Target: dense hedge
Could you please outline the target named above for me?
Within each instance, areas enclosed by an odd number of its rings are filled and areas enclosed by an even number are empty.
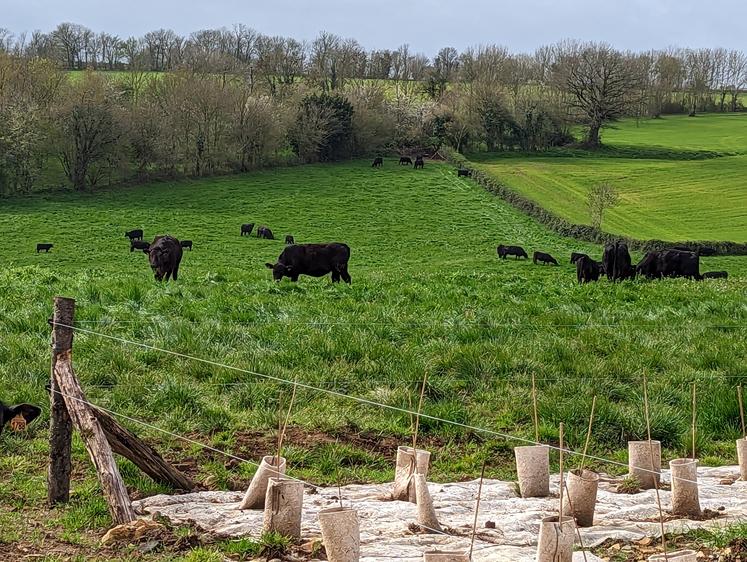
[[[510,204],[560,235],[598,244],[604,244],[617,241],[625,242],[631,249],[643,252],[680,246],[690,250],[708,253],[708,249],[713,249],[718,255],[747,255],[747,244],[727,241],[679,241],[641,240],[605,232],[592,226],[572,223],[547,210],[537,203],[516,192],[496,178],[476,168],[461,154],[442,147],[441,154],[452,164],[470,170],[472,179],[489,192],[498,196]]]

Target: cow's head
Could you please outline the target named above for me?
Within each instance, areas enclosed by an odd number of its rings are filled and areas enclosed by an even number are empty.
[[[168,263],[168,257],[169,253],[167,249],[159,246],[149,247],[143,250],[144,253],[148,254],[150,265],[154,273],[155,278],[157,281],[161,281],[165,274],[166,266]]]
[[[285,276],[292,277],[293,267],[279,262],[275,264],[268,263],[264,264],[268,269],[272,270],[274,281],[280,281]]]
[[[18,431],[24,429],[26,425],[30,423],[41,414],[41,409],[35,406],[28,404],[23,404],[7,407],[0,401],[0,432],[1,434],[6,424],[10,424],[11,429]]]

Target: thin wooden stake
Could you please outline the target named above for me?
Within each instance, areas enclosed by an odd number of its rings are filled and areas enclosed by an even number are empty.
[[[597,398],[596,395],[593,398],[586,439],[582,455],[580,468],[583,472],[585,465],[586,457],[590,441],[591,436]]]
[[[651,436],[648,393],[647,377],[644,372],[643,378],[644,400],[644,408],[647,431],[647,436],[649,445],[651,466],[651,471],[653,474],[653,480],[659,514],[661,534],[661,539],[664,557],[666,562],[668,560],[666,544],[664,521],[663,511],[659,492],[659,488],[654,468],[654,451]]]
[[[692,386],[692,459],[696,459],[696,385],[693,381]]]
[[[740,384],[737,388],[738,400],[739,404],[740,416],[742,429],[742,433],[745,438],[747,438],[747,430],[745,424],[745,420],[744,407],[742,393],[742,387]]]
[[[472,560],[473,549],[475,540],[478,517],[481,499],[481,494],[483,483],[486,464],[487,459],[484,459],[481,471],[480,479],[473,523],[473,526],[471,538],[471,542],[468,559]]]
[[[279,480],[282,476],[280,470],[280,460],[282,447],[290,416],[296,395],[297,387],[297,375],[294,380],[293,389],[291,398],[282,427],[279,432],[279,436],[277,452],[276,472]]]
[[[580,528],[578,525],[574,525],[579,542],[582,551],[583,557],[585,562],[588,562],[585,550],[585,545],[584,545],[582,536],[580,532]],[[570,494],[568,489],[567,482],[564,485],[566,492],[568,500],[570,512],[574,513],[573,503],[570,497]]]
[[[558,522],[562,529],[563,515],[564,489],[564,423],[561,421],[559,428],[559,459],[560,481],[560,502]]]
[[[533,412],[535,432],[535,443],[539,445],[539,423],[538,414],[537,399],[536,384],[535,375],[533,371],[531,381],[532,379],[532,390]]]
[[[416,464],[417,462],[417,441],[419,429],[419,420],[424,398],[424,394],[427,382],[428,374],[426,370],[423,379],[420,394],[418,406],[416,413],[415,422],[415,429],[413,435],[413,454]]]

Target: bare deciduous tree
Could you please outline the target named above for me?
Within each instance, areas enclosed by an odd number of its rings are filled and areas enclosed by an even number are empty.
[[[590,213],[592,226],[596,228],[600,229],[602,224],[603,215],[606,210],[613,207],[618,203],[619,197],[616,189],[612,184],[606,183],[602,183],[592,186],[587,196],[587,203]]]

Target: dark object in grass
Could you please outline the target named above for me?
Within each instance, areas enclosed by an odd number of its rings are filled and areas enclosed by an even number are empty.
[[[0,432],[1,434],[6,424],[10,424],[10,428],[14,431],[22,431],[30,423],[41,414],[41,409],[35,406],[28,404],[21,404],[8,407],[0,401]]]
[[[266,263],[266,267],[272,270],[274,281],[280,281],[284,277],[288,277],[295,283],[300,275],[306,275],[314,277],[321,277],[331,272],[332,282],[339,282],[341,277],[347,284],[352,281],[347,269],[350,256],[350,247],[343,243],[330,243],[328,244],[303,244],[287,246],[280,255],[276,264]]]
[[[164,236],[157,236],[153,241],[148,249],[143,251],[149,255],[149,261],[156,280],[160,282],[164,280],[168,281],[170,277],[177,282],[180,262],[182,258],[182,248],[179,240],[171,236],[168,235]]]
[[[513,255],[517,259],[521,257],[528,259],[528,255],[522,247],[518,246],[512,246],[498,245],[497,250],[498,256],[502,259],[506,259],[506,256]]]
[[[130,248],[130,252],[133,252],[135,250],[139,250],[143,251],[147,250],[150,246],[151,245],[147,242],[140,240],[131,240]]]
[[[424,161],[422,156],[417,156],[414,163],[414,169],[423,169],[424,167]]]
[[[472,171],[467,169],[463,169],[461,168],[457,170],[457,176],[460,177],[471,177],[472,175]]]
[[[594,282],[598,281],[601,273],[600,263],[584,255],[576,261],[577,276],[577,280],[579,284]]]
[[[400,156],[399,164],[402,165],[412,165],[412,163],[413,163],[411,158],[407,156],[402,156],[401,158]]]
[[[540,262],[544,264],[550,264],[559,265],[555,258],[548,253],[536,251],[533,254],[533,263],[536,264]]]
[[[583,257],[587,257],[588,258],[589,256],[583,253],[572,252],[570,259],[570,263],[572,264],[576,263],[579,259]]]
[[[259,226],[257,230],[257,238],[267,239],[272,240],[274,240],[274,236],[270,228],[269,228],[265,226]]]
[[[53,244],[49,243],[40,243],[36,245],[36,253],[41,253],[39,252],[43,251],[47,254],[52,247],[53,249]]]
[[[381,157],[376,157],[373,161],[371,166],[375,168],[383,166],[383,158]]]
[[[191,252],[192,250],[193,242],[190,240],[182,240],[180,243],[181,247],[184,248],[188,248]]]
[[[126,231],[124,236],[128,238],[132,241],[133,240],[142,240],[144,235],[144,233],[142,229],[133,229],[135,230]]]
[[[293,245],[295,244],[294,237],[291,235],[286,235],[285,240],[285,244],[288,245]]]
[[[634,278],[636,270],[632,266],[632,261],[626,244],[617,242],[615,244],[606,244],[602,261],[608,280],[613,281],[621,281],[630,278]]]
[[[242,224],[241,227],[241,236],[247,235],[248,236],[250,235],[254,227],[254,223],[249,223],[247,224]]]
[[[705,279],[728,279],[728,271],[712,271],[703,273],[702,277]]]

